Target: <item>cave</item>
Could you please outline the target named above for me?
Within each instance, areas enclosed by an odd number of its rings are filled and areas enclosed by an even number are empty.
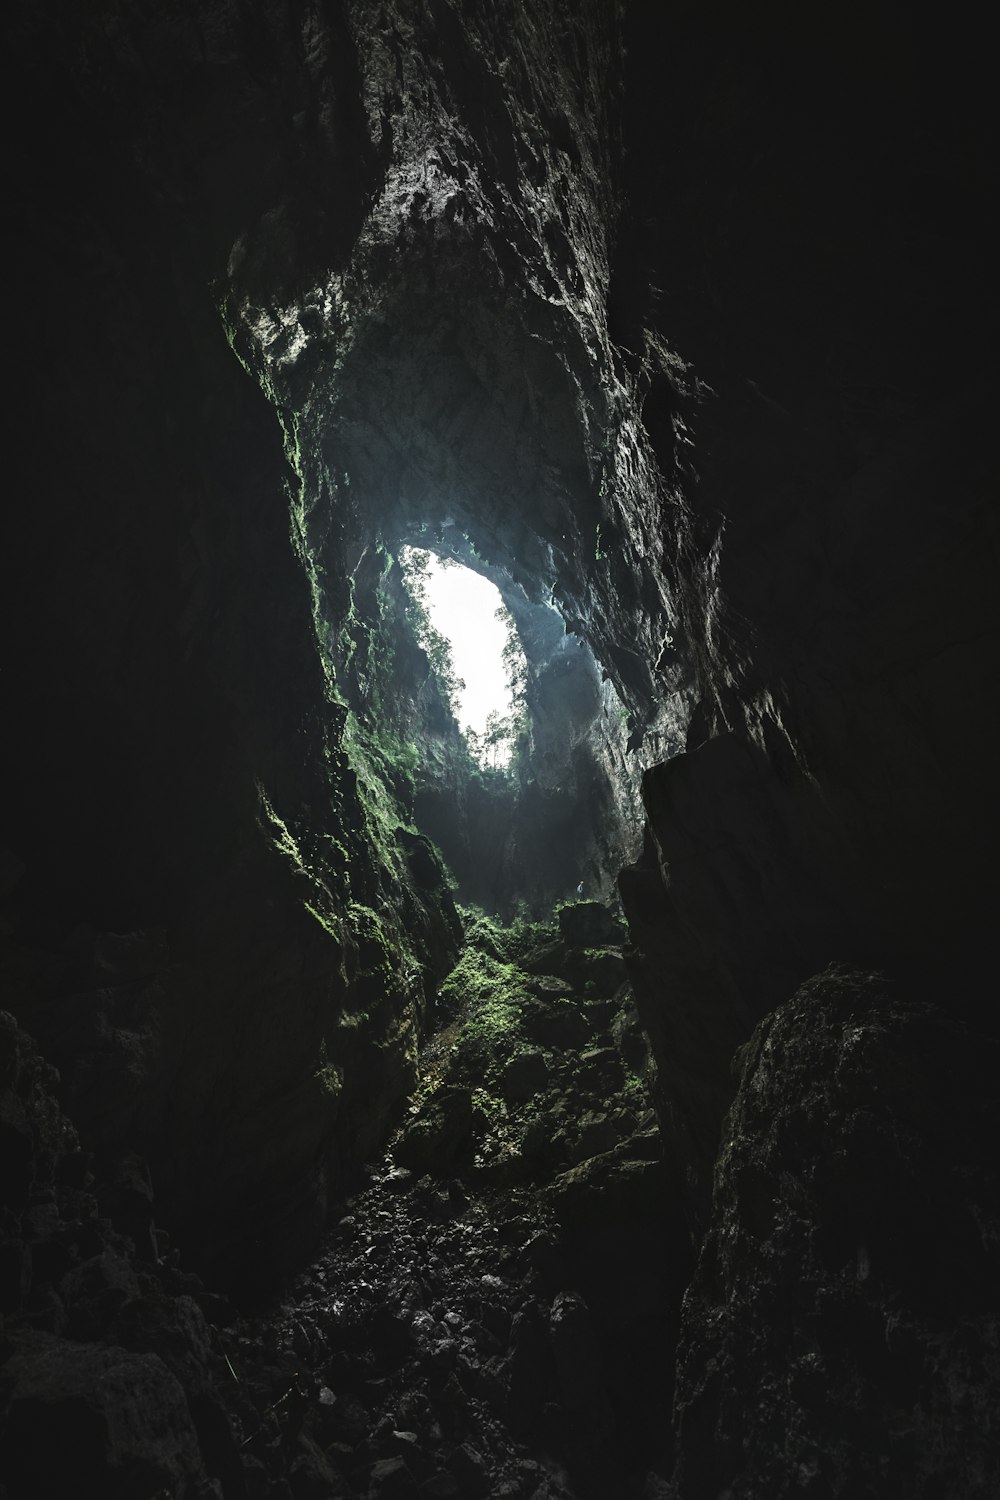
[[[996,1025],[994,991],[997,510],[993,90],[985,24],[963,4],[933,19],[883,0],[825,11],[768,1],[518,0],[70,0],[8,9],[8,348],[0,871],[0,1500],[99,1494],[124,1500],[500,1500],[986,1500],[1000,1492]],[[446,668],[415,622],[402,559],[414,547],[472,569],[497,587],[524,655],[521,722],[509,769],[477,765],[450,704]]]

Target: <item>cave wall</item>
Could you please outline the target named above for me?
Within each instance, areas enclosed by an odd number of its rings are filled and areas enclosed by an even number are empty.
[[[530,599],[508,567],[485,561],[456,524],[424,525],[408,539],[481,574],[496,586],[514,625],[524,657],[524,728],[511,764],[502,775],[477,774],[454,720],[422,712],[440,699],[425,682],[409,715],[419,754],[414,819],[441,847],[463,898],[510,918],[520,911],[547,919],[555,903],[571,897],[582,879],[590,896],[617,904],[617,878],[623,863],[637,856],[642,839],[641,767],[628,748],[628,716],[607,673],[603,673],[586,640],[570,631],[556,607]]]
[[[941,1007],[873,974],[834,966],[812,978],[762,1022],[736,1058],[738,1089],[717,1164],[713,1217],[685,1303],[678,1357],[676,1489],[677,1500],[693,1500],[727,1491],[749,1495],[990,1495],[998,1480],[995,1392],[1000,1374],[1000,1343],[990,1290],[997,1278],[998,1208],[991,1142],[996,1130],[996,1041],[982,1038]]]
[[[328,695],[328,667],[316,641],[311,594],[289,527],[290,468],[275,413],[232,355],[213,288],[241,225],[266,210],[286,172],[302,172],[311,147],[301,143],[290,106],[309,89],[300,43],[292,45],[287,82],[257,19],[225,4],[186,17],[152,4],[123,17],[99,7],[12,18],[11,42],[22,71],[10,99],[37,120],[16,161],[17,236],[12,341],[22,354],[8,437],[14,465],[4,553],[4,1000],[62,1071],[63,1098],[90,1149],[107,1158],[128,1146],[149,1157],[162,1221],[220,1277],[258,1285],[299,1254],[321,1225],[327,1195],[375,1145],[412,1077],[426,969],[448,969],[455,925],[443,881],[416,883],[406,853],[377,819],[341,746],[341,713]],[[353,155],[341,168],[350,184],[361,167]]]
[[[296,1254],[319,1225],[326,1195],[374,1144],[409,1078],[427,986],[455,940],[446,892],[393,827],[407,819],[369,743],[349,744],[332,648],[351,615],[351,580],[372,541],[427,523],[456,525],[535,602],[551,602],[592,651],[630,717],[629,764],[645,772],[646,847],[622,880],[638,1001],[659,1062],[660,1111],[692,1228],[714,1255],[742,1188],[713,1164],[737,1161],[751,1107],[729,1065],[759,1023],[832,959],[887,973],[882,1009],[936,1000],[971,1048],[995,1023],[983,969],[991,931],[994,786],[995,330],[986,52],[960,9],[934,29],[886,4],[817,17],[783,5],[520,5],[201,3],[184,13],[152,1],[10,16],[16,234],[10,341],[17,358],[3,570],[4,1001],[63,1071],[63,1102],[87,1142],[111,1156],[128,1143],[148,1156],[165,1220],[220,1267]],[[689,1350],[745,1272],[705,1262],[686,1312]],[[801,1086],[793,1035],[785,1073],[749,1072],[775,1093]],[[704,1374],[691,1355],[678,1409],[695,1410]],[[776,1202],[791,1191],[766,1151],[760,1169]],[[779,1281],[797,1265],[795,1245],[767,1249]],[[919,1269],[918,1300],[948,1257],[942,1248]],[[873,1044],[861,1077],[877,1080],[886,1059]],[[936,1080],[946,1099],[964,1086],[958,1073]]]
[[[991,673],[993,626],[987,570],[995,543],[995,465],[979,434],[993,384],[986,355],[994,305],[987,272],[983,95],[964,85],[964,42],[938,56],[934,34],[912,20],[899,31],[889,10],[813,21],[777,4],[758,17],[719,5],[508,9],[502,34],[489,16],[442,7],[348,12],[362,75],[368,134],[383,164],[361,231],[346,254],[316,225],[295,242],[298,283],[272,275],[273,215],[248,230],[230,267],[229,304],[241,349],[296,431],[305,542],[325,611],[337,619],[339,578],[370,528],[434,524],[466,530],[477,550],[584,636],[631,716],[631,764],[646,771],[647,853],[623,883],[635,939],[634,973],[664,1079],[661,1109],[704,1212],[735,1046],[803,979],[834,958],[925,975],[962,957],[965,993],[984,956],[996,799],[985,797],[996,700],[975,687]]]
[[[611,298],[616,336],[638,351],[655,351],[666,328],[712,392],[688,402],[652,367],[641,410],[661,454],[679,410],[694,450],[674,432],[674,446],[697,471],[691,494],[700,526],[718,526],[703,628],[691,641],[700,658],[699,693],[683,756],[649,771],[644,788],[651,834],[646,857],[630,876],[647,1018],[664,1062],[683,1057],[665,1087],[664,1110],[707,1192],[722,1106],[731,1091],[723,1066],[752,1023],[833,958],[886,968],[927,993],[944,990],[965,1018],[993,1026],[979,1001],[997,809],[988,764],[996,731],[995,630],[987,573],[996,543],[995,460],[981,422],[994,382],[986,349],[997,311],[988,255],[991,191],[984,155],[986,95],[967,16],[946,36],[885,6],[818,19],[778,5],[752,18],[727,5],[631,10],[626,171],[634,210],[622,225]]]

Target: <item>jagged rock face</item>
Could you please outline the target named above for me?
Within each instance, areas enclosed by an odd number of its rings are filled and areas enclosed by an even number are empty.
[[[555,610],[532,603],[502,570],[479,566],[506,594],[526,654],[530,746],[507,775],[481,775],[453,715],[447,695],[415,633],[410,602],[399,566],[389,552],[374,544],[362,554],[351,577],[351,606],[344,628],[332,638],[331,656],[338,689],[356,719],[382,748],[384,762],[404,816],[440,847],[462,900],[510,914],[527,908],[543,918],[583,880],[592,891],[612,895],[622,858],[640,841],[637,777],[625,761],[623,710],[611,684],[603,683],[587,643],[567,634]],[[446,556],[474,565],[470,549],[433,538]]]
[[[320,215],[302,223],[299,204],[284,202],[274,213],[295,221],[294,257],[275,267],[273,214],[248,227],[229,260],[227,307],[237,347],[279,404],[301,480],[296,513],[306,566],[315,576],[321,630],[339,631],[351,603],[347,586],[372,538],[418,540],[469,561],[495,579],[517,619],[554,601],[568,627],[586,638],[618,692],[598,688],[591,650],[578,671],[570,642],[535,659],[530,628],[524,640],[533,677],[529,699],[540,733],[525,810],[510,856],[524,869],[541,868],[529,831],[544,826],[564,852],[563,894],[582,873],[607,895],[617,867],[637,851],[637,759],[627,762],[618,698],[628,706],[632,727],[650,725],[650,746],[678,748],[687,706],[685,693],[654,694],[651,674],[680,593],[648,559],[673,541],[661,525],[664,501],[626,383],[616,372],[606,328],[605,287],[615,208],[610,155],[619,45],[613,10],[597,5],[570,19],[512,6],[504,24],[442,6],[421,14],[350,9],[370,141],[378,142],[383,174],[349,254]],[[593,699],[581,735],[559,668]]]
[[[349,11],[370,140],[381,164],[363,224],[349,249],[315,222],[299,230],[301,275],[275,277],[270,217],[248,231],[230,265],[230,314],[243,323],[238,345],[274,393],[298,444],[303,545],[334,620],[341,580],[371,528],[457,530],[534,600],[551,594],[571,627],[582,631],[645,736],[634,763],[650,764],[644,795],[652,839],[638,879],[654,894],[648,924],[632,909],[649,1027],[660,1039],[664,1110],[678,1117],[678,1154],[705,1188],[729,1086],[725,1060],[755,1020],[834,954],[863,963],[941,963],[984,924],[988,843],[982,804],[994,707],[968,685],[989,675],[991,631],[981,542],[995,534],[983,487],[994,465],[973,434],[986,397],[981,320],[967,309],[992,306],[980,248],[983,202],[975,154],[976,100],[955,109],[947,75],[927,99],[935,38],[914,26],[898,55],[882,20],[864,35],[825,38],[786,20],[780,7],[752,27],[728,4],[693,13],[580,6],[571,19],[513,7],[501,35],[491,18],[451,10]],[[929,233],[919,221],[929,139],[948,222]],[[923,375],[928,359],[957,371],[945,411]],[[854,108],[846,111],[842,75],[854,45],[877,60],[852,70]],[[717,1019],[687,1027],[682,1062],[671,1043],[685,1010]],[[701,1077],[690,1110],[681,1106],[684,1070]],[[952,725],[969,715],[969,743],[956,755]],[[950,871],[945,898],[926,877],[929,867]],[[687,757],[663,766],[687,729]]]
[[[743,1497],[802,1495],[993,1495],[998,1483],[995,1389],[1000,1375],[1000,1341],[990,1293],[997,1277],[998,1209],[991,1156],[996,1127],[996,1050],[939,1009],[894,992],[875,976],[834,969],[812,980],[757,1028],[739,1058],[740,1088],[723,1132],[710,1226],[684,1307],[678,1374],[677,1500],[725,1493]]]
[[[158,1264],[148,1176],[136,1156],[120,1157],[103,1180],[96,1180],[74,1130],[52,1094],[59,1077],[8,1013],[0,1011],[0,1159],[3,1163],[3,1242],[0,1246],[0,1308],[3,1354],[0,1366],[0,1470],[11,1496],[79,1491],[123,1495],[154,1492],[165,1486],[180,1497],[204,1494],[217,1476],[228,1486],[240,1475],[239,1458],[209,1371],[211,1335],[201,1307],[189,1293],[202,1291],[197,1279]],[[218,1297],[202,1299],[217,1310],[223,1305]]]
[[[627,764],[645,768],[646,849],[624,882],[639,1006],[658,1059],[661,1111],[695,1228],[704,1227],[733,1051],[796,984],[834,958],[888,967],[979,1025],[996,1024],[972,977],[992,926],[995,472],[988,422],[996,404],[983,65],[945,36],[886,10],[812,31],[784,7],[560,5],[200,3],[183,14],[154,0],[140,9],[58,7],[12,19],[10,58],[35,135],[15,164],[22,228],[10,315],[19,367],[15,530],[4,553],[5,690],[3,884],[7,1001],[59,1062],[76,1123],[99,1149],[130,1141],[148,1156],[171,1223],[227,1260],[263,1264],[277,1240],[293,1254],[320,1220],[325,1194],[374,1142],[411,1075],[421,1006],[455,939],[447,893],[426,878],[426,846],[397,839],[405,801],[370,737],[350,722],[339,647],[371,549],[431,527],[460,533],[529,605],[556,605],[630,714],[630,752],[595,733],[587,754],[618,786],[588,843],[606,869],[628,823]],[[835,1066],[833,1042],[808,1067]]]
[[[17,19],[12,38],[40,129],[18,166],[25,215],[19,249],[16,341],[24,352],[17,453],[26,466],[13,488],[26,497],[4,556],[5,639],[27,644],[5,658],[4,823],[4,997],[62,1070],[64,1097],[89,1146],[105,1152],[129,1141],[150,1158],[163,1218],[227,1274],[252,1283],[298,1252],[321,1223],[327,1191],[371,1149],[412,1078],[425,972],[449,968],[456,941],[444,885],[417,887],[391,829],[378,825],[344,753],[315,636],[309,588],[289,539],[286,461],[272,411],[231,356],[210,289],[240,227],[267,207],[281,175],[277,100],[252,75],[275,76],[249,21],[220,5],[179,23],[168,6],[119,22],[99,11]],[[249,148],[247,110],[257,118],[256,145]]]
[[[981,170],[985,89],[966,43],[878,9],[863,26],[831,20],[827,30],[780,5],[751,17],[726,4],[708,4],[684,13],[635,6],[627,23],[626,174],[633,208],[622,227],[612,279],[612,335],[633,350],[666,331],[713,394],[695,403],[654,375],[643,395],[642,418],[662,457],[668,446],[699,475],[689,493],[701,527],[718,520],[719,548],[701,551],[712,585],[701,633],[692,637],[701,700],[689,724],[686,755],[649,771],[644,792],[651,830],[646,853],[624,889],[638,949],[637,981],[644,1018],[657,1040],[665,1112],[704,1209],[733,1046],[803,978],[837,957],[886,968],[992,1030],[976,975],[986,964],[996,799],[990,789],[997,698],[977,686],[994,676],[995,627],[983,567],[995,544],[995,456],[983,442],[980,415],[994,381],[982,341],[996,314],[984,233],[991,207]]]

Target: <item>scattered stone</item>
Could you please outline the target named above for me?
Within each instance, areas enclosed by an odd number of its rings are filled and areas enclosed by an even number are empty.
[[[457,1447],[451,1458],[451,1468],[460,1486],[459,1492],[464,1496],[469,1496],[471,1500],[487,1494],[490,1488],[490,1478],[489,1467],[485,1459],[471,1443],[466,1442]]]
[[[580,1082],[586,1086],[600,1086],[610,1092],[620,1087],[624,1079],[624,1070],[621,1056],[615,1047],[588,1047],[581,1052],[577,1066],[577,1072]]]
[[[439,1170],[454,1162],[469,1138],[473,1125],[473,1094],[472,1089],[452,1086],[444,1088],[435,1093],[424,1107],[424,1111],[405,1127],[393,1146],[393,1154],[398,1164],[416,1171],[425,1171],[429,1168]]]
[[[508,1104],[521,1103],[531,1098],[543,1089],[548,1081],[549,1069],[544,1053],[536,1049],[516,1053],[500,1074],[499,1087],[502,1096]]]
[[[536,999],[524,1006],[522,1024],[527,1034],[535,1041],[549,1049],[582,1047],[591,1037],[592,1025],[589,1018],[581,1009],[576,1001],[565,999],[543,1002]]]
[[[420,1489],[421,1496],[426,1497],[430,1500],[460,1500],[461,1493],[458,1482],[454,1476],[446,1471],[440,1471],[431,1477]]]
[[[289,1474],[289,1483],[295,1500],[329,1500],[345,1493],[343,1479],[332,1466],[322,1448],[305,1434],[300,1434],[297,1444],[298,1452],[292,1462]]]
[[[371,1500],[411,1500],[419,1494],[418,1485],[405,1460],[399,1456],[377,1461],[371,1469],[368,1494]]]

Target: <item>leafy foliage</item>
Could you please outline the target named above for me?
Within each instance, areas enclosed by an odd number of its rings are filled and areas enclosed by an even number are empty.
[[[409,603],[409,615],[415,634],[448,698],[452,711],[457,716],[459,695],[466,685],[456,673],[449,640],[432,624],[427,599],[427,590],[430,553],[411,547],[403,547],[398,559],[404,577]],[[442,559],[442,565],[447,565],[446,559]]]
[[[527,701],[528,668],[514,619],[502,604],[496,611],[496,617],[506,628],[506,640],[502,651],[510,708],[506,716],[495,710],[487,716],[484,732],[480,735],[470,730],[466,734],[472,755],[483,769],[515,774],[528,750],[530,741]]]
[[[459,910],[463,921],[467,948],[478,949],[505,964],[516,965],[532,950],[556,940],[559,933],[554,923],[534,922],[519,917],[509,925],[503,925],[475,906],[461,906]]]
[[[530,742],[527,707],[528,668],[515,623],[507,608],[502,605],[496,610],[496,618],[505,627],[506,639],[501,653],[507,684],[509,708],[506,714],[496,710],[489,714],[482,734],[468,727],[463,732],[473,763],[482,771],[507,777],[515,773],[527,753]],[[433,625],[428,602],[428,582],[432,553],[419,548],[403,547],[398,555],[409,601],[408,611],[415,635],[443,689],[455,718],[459,715],[459,696],[466,685],[455,669],[449,640]],[[443,568],[461,566],[452,559],[440,557],[438,561]]]

